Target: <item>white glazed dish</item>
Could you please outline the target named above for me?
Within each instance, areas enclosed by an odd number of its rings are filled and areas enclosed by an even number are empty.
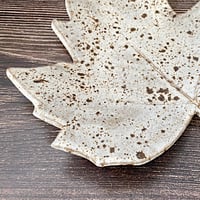
[[[16,68],[8,69],[7,75],[16,86],[35,106],[34,115],[39,118],[61,129],[59,134],[53,143],[52,147],[84,157],[98,166],[123,165],[139,165],[147,163],[160,155],[172,146],[184,131],[194,114],[199,114],[199,73],[200,61],[199,57],[200,48],[199,35],[200,27],[199,17],[200,13],[199,2],[194,8],[184,15],[176,16],[166,1],[128,1],[105,1],[97,2],[89,0],[75,1],[70,0],[66,3],[71,22],[53,21],[52,25],[53,29],[60,40],[67,49],[72,57],[74,63],[59,63],[55,65],[30,69],[24,68]],[[168,24],[168,29],[164,28]]]

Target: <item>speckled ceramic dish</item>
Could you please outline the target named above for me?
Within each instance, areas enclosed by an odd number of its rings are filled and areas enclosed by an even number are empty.
[[[86,158],[98,166],[119,165],[140,165],[148,162],[155,158],[171,147],[184,131],[194,114],[199,114],[199,90],[200,48],[199,44],[200,38],[200,3],[185,14],[177,16],[165,0],[158,1],[152,0],[138,1],[116,0],[112,1],[104,0],[100,1],[82,0],[70,0],[66,2],[71,21],[67,22],[53,21],[52,25],[53,29],[61,41],[71,54],[74,63],[59,63],[55,65],[30,69],[24,68],[12,68],[7,71],[8,76],[16,86],[35,106],[34,115],[39,118],[61,129],[60,133],[51,146]]]

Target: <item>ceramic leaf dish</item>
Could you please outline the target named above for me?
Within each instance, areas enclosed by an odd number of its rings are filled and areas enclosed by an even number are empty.
[[[98,166],[121,165],[140,165],[149,162],[170,148],[181,135],[195,114],[199,115],[200,99],[200,33],[200,2],[185,14],[178,15],[173,11],[166,0],[157,1],[153,0],[138,0],[134,1],[120,0],[109,1],[105,0],[100,1],[82,0],[67,0],[66,5],[71,21],[62,22],[55,19],[52,23],[53,30],[73,58],[73,63],[61,63],[51,66],[32,68],[12,68],[7,71],[8,77],[16,86],[34,105],[34,115],[39,118],[61,129],[59,134],[53,143],[52,147],[84,157]]]

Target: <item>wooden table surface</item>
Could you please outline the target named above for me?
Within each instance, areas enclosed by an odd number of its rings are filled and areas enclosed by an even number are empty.
[[[98,168],[86,160],[73,155],[52,149],[50,145],[58,133],[58,129],[36,118],[32,115],[33,107],[31,103],[17,90],[7,78],[5,72],[6,68],[11,67],[29,67],[40,66],[55,63],[61,61],[70,61],[70,57],[51,29],[50,25],[53,18],[64,19],[68,19],[64,5],[64,0],[0,0],[0,200],[21,200],[28,199],[35,200],[39,199],[43,200],[78,199],[82,200],[87,199],[103,199],[101,200],[116,199],[163,199],[200,199],[200,118],[194,117],[191,123],[183,135],[176,143],[173,147],[160,157],[150,163],[140,167],[126,166]],[[194,4],[198,0],[170,0],[172,7],[177,11],[183,12]]]

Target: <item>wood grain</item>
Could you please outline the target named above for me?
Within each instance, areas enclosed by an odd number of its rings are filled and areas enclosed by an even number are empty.
[[[6,77],[5,70],[8,67],[29,67],[40,66],[61,61],[71,61],[70,57],[52,31],[50,26],[52,18],[64,19],[68,19],[64,5],[64,0],[34,0],[30,1],[24,0],[0,0],[0,200],[23,200],[28,199],[35,200],[39,199],[43,200],[80,199],[111,200],[120,199],[177,199],[200,199],[200,119],[195,117],[183,135],[173,147],[163,155],[149,164],[140,167],[126,166],[98,168],[86,160],[69,154],[52,149],[50,145],[58,133],[57,129],[37,119],[32,116],[33,107],[31,103],[20,94],[18,90],[14,87]],[[183,12],[192,6],[197,1],[193,0],[188,1],[174,0],[170,0],[172,7],[178,11]]]

